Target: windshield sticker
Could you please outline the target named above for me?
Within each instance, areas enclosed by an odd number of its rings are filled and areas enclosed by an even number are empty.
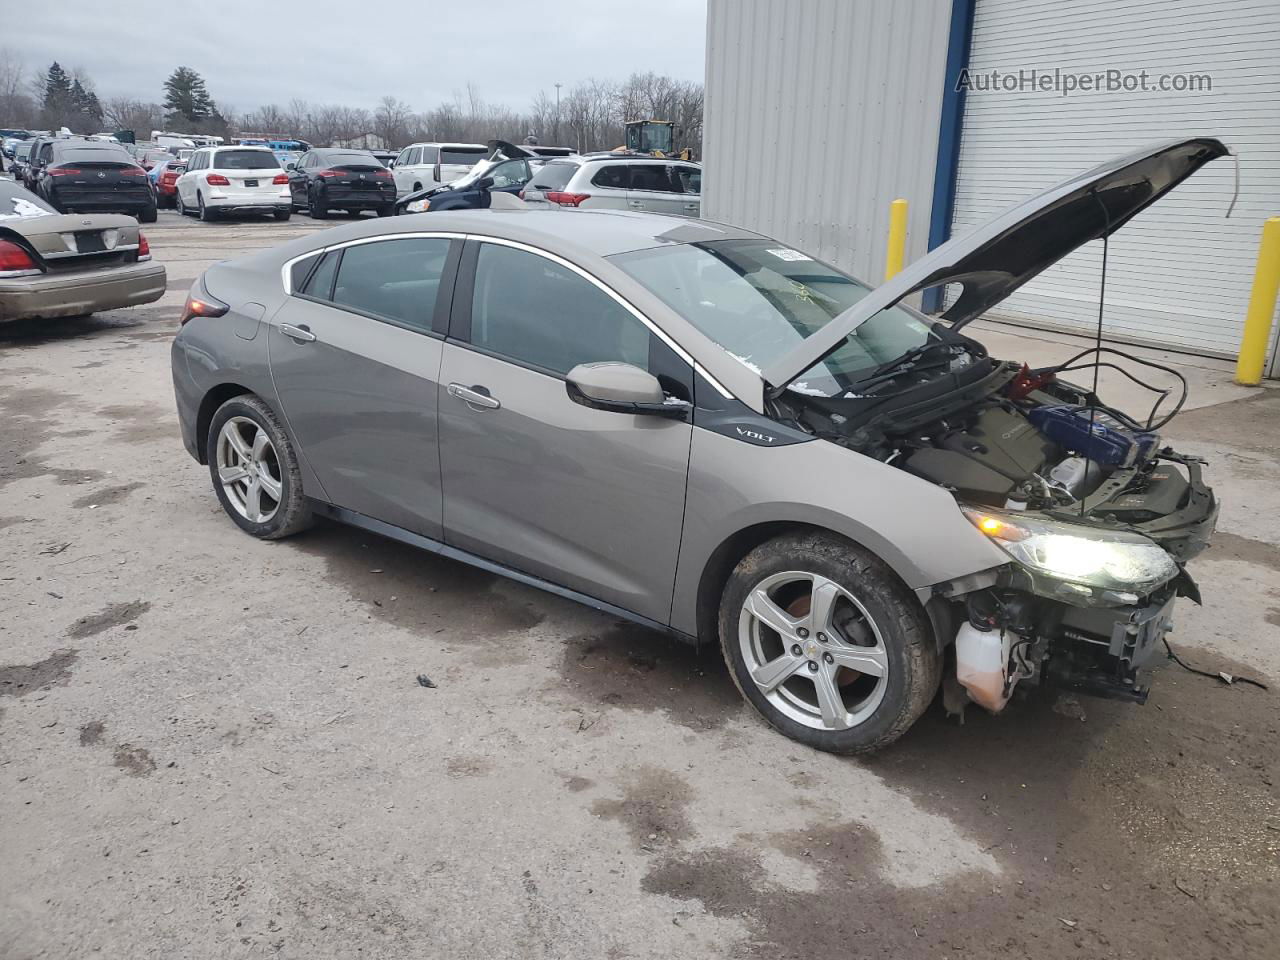
[[[12,201],[12,212],[0,211],[0,219],[19,219],[41,217],[49,215],[46,211],[30,201],[20,197],[14,197]]]
[[[761,374],[762,370],[759,366],[752,362],[749,358],[735,354],[730,353],[734,358],[756,374]]]
[[[810,396],[825,397],[829,396],[828,392],[810,386],[807,381],[797,381],[788,385],[787,389],[798,394]]]
[[[792,262],[801,261],[812,261],[811,257],[799,251],[787,248],[773,248],[766,251],[781,260]]]

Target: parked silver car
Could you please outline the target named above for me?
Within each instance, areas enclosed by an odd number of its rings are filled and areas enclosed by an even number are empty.
[[[682,218],[619,212],[467,211],[354,223],[209,269],[192,289],[171,359],[184,445],[208,470],[227,514],[250,535],[273,539],[301,531],[315,515],[337,519],[523,581],[682,638],[717,641],[745,698],[782,733],[826,751],[867,752],[900,737],[933,699],[945,672],[975,702],[999,711],[1016,685],[1053,684],[1138,701],[1146,696],[1146,667],[1169,624],[1175,595],[1197,597],[1184,566],[1208,541],[1219,508],[1195,461],[1161,445],[1153,430],[1053,374],[994,359],[959,328],[1068,252],[1115,229],[1226,149],[1205,138],[1140,151],[1073,178],[937,249],[876,290],[785,244],[741,229]],[[963,287],[941,323],[901,305],[910,293],[940,283]]]
[[[582,209],[624,209],[653,213],[698,217],[701,211],[701,167],[697,163],[624,154],[598,154],[552,160],[544,165],[520,195],[527,204]]]

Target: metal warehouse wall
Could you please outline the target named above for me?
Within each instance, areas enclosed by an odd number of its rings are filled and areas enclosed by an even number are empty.
[[[773,235],[872,282],[883,276],[889,202],[899,195],[911,201],[907,262],[926,252],[943,83],[950,3],[927,0],[710,0],[708,7],[702,215]]]

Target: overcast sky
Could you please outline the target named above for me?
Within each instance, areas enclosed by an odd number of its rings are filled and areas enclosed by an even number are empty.
[[[240,112],[298,97],[314,102],[373,107],[383,94],[394,95],[421,112],[462,92],[468,80],[476,84],[483,100],[523,109],[540,88],[553,95],[557,80],[567,89],[586,77],[622,79],[634,71],[665,73],[683,81],[704,79],[705,0],[593,0],[440,2],[436,0],[216,0],[212,2],[102,4],[99,0],[61,0],[24,5],[22,15],[2,18],[0,45],[19,53],[31,68],[44,71],[52,61],[88,71],[101,98],[125,95],[159,103],[164,79],[179,64],[201,72],[215,101]]]

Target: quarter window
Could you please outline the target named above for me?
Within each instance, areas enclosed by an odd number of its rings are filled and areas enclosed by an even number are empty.
[[[470,340],[477,348],[563,376],[581,362],[622,361],[649,370],[650,332],[643,323],[611,297],[584,278],[546,258],[521,250],[487,243],[480,246],[476,268],[471,317]]]
[[[293,279],[296,289],[308,296],[327,301],[332,297],[333,283],[341,251],[331,250],[326,253],[317,267],[313,257],[295,264]],[[312,266],[316,267],[312,273]]]
[[[431,332],[435,305],[450,243],[447,238],[406,238],[353,245],[343,249],[331,300],[337,306],[351,309],[424,332]],[[325,268],[323,263],[317,274]]]

